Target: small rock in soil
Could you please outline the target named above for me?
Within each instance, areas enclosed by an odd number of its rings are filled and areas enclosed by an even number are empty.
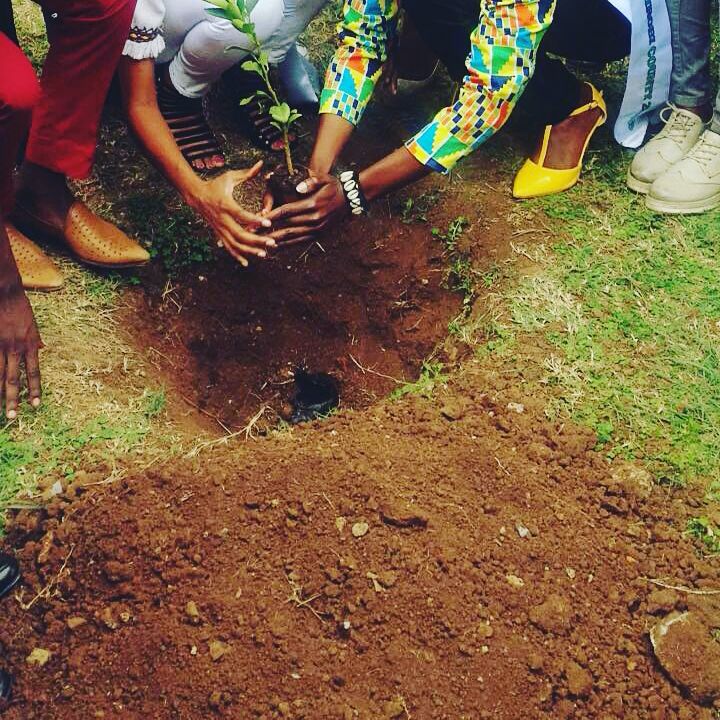
[[[538,673],[542,672],[544,668],[544,661],[542,656],[538,653],[531,653],[527,659],[528,668],[533,672]]]
[[[365,522],[358,522],[353,525],[351,530],[352,534],[355,538],[360,538],[364,536],[368,533],[369,529],[369,524]]]
[[[447,420],[454,421],[462,419],[466,413],[466,406],[461,398],[450,398],[445,403],[441,409],[441,413]]]
[[[74,616],[67,619],[66,623],[69,629],[73,630],[87,623],[86,619],[80,616]]]
[[[48,662],[51,656],[51,652],[43,648],[35,647],[26,658],[26,662],[31,665],[42,667]]]
[[[566,633],[570,628],[572,620],[572,610],[567,600],[556,594],[552,594],[541,605],[531,608],[529,615],[531,622],[543,631],[552,633],[561,634]]]
[[[193,601],[189,601],[186,605],[185,612],[186,615],[189,619],[192,624],[198,624],[200,621],[200,613],[195,602]]]
[[[108,629],[113,630],[117,629],[118,624],[115,618],[111,607],[107,606],[100,612],[99,617],[100,620]]]
[[[591,674],[577,663],[573,661],[567,661],[565,668],[565,675],[567,680],[569,693],[574,697],[581,698],[586,698],[592,690],[593,686],[593,679]]]
[[[405,705],[402,698],[396,698],[387,702],[384,707],[384,717],[388,720],[394,720],[395,718],[399,718],[405,715]]]
[[[518,589],[522,588],[525,584],[523,579],[513,574],[506,574],[506,580],[513,588]]]
[[[134,576],[133,566],[128,563],[123,563],[116,561],[108,561],[103,568],[104,573],[109,582],[115,583],[126,582],[132,580]]]
[[[617,467],[612,474],[610,479],[604,483],[609,492],[616,492],[633,496],[645,499],[649,497],[652,492],[654,483],[652,475],[648,471],[641,467],[630,462],[624,462]]]
[[[231,652],[231,646],[221,641],[214,640],[209,643],[209,652],[212,660],[215,662],[219,661],[220,659]]]
[[[713,636],[710,628],[693,612],[678,613],[674,611],[655,625],[649,633],[656,657],[673,681],[685,688],[698,703],[714,702],[720,698],[720,645]]]

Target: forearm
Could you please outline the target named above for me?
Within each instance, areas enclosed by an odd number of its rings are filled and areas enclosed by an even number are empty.
[[[400,148],[360,173],[360,184],[364,194],[368,201],[374,200],[394,190],[401,188],[430,174],[430,169],[415,159],[405,147]]]
[[[355,127],[346,120],[338,116],[327,114],[322,114],[319,121],[318,132],[310,163],[310,175],[321,175],[330,173],[337,159],[352,135]]]
[[[186,202],[190,202],[202,186],[202,181],[187,162],[180,151],[164,119],[156,107],[139,106],[128,112],[128,121],[133,132],[142,146],[148,159],[155,165],[170,183],[182,196]]]
[[[182,154],[168,126],[159,109],[155,92],[154,63],[151,59],[138,61],[124,57],[121,61],[119,71],[125,109],[130,127],[149,159],[188,202],[201,190],[202,182]]]

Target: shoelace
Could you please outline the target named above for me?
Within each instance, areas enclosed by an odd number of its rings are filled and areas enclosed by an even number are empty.
[[[719,151],[717,146],[707,141],[707,137],[704,133],[686,156],[698,162],[698,164],[705,168],[714,160],[718,157]]]
[[[661,135],[671,140],[679,145],[681,145],[687,134],[695,123],[695,119],[688,115],[680,112],[676,106],[671,104],[663,110],[660,116],[665,125],[664,129],[662,130]],[[666,115],[667,111],[671,113],[669,116]]]

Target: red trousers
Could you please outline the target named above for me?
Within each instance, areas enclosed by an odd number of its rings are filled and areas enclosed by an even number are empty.
[[[9,203],[9,174],[30,108],[34,105],[26,156],[29,161],[72,178],[80,179],[87,176],[91,170],[103,104],[128,34],[136,0],[40,0],[45,17],[50,48],[42,71],[39,99],[37,95],[37,83],[27,61],[22,54],[4,35],[0,34],[0,191],[0,206]]]
[[[30,125],[32,111],[40,95],[39,85],[32,67],[21,51],[4,34],[0,33],[0,67],[4,71],[0,75],[0,216],[4,216],[11,211],[13,203],[12,180],[12,173],[17,157],[20,144]]]

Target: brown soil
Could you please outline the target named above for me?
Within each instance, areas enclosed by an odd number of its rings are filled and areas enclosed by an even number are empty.
[[[536,404],[512,384],[467,370],[456,385],[432,399],[413,397],[379,404],[361,413],[348,412],[302,430],[251,443],[221,457],[210,453],[97,490],[75,485],[43,511],[21,511],[11,524],[9,537],[25,568],[25,580],[16,600],[6,600],[0,636],[6,662],[18,677],[14,704],[4,714],[9,720],[261,718],[490,718],[711,719],[711,710],[687,700],[655,662],[646,633],[656,613],[687,609],[689,594],[660,592],[648,577],[701,588],[720,585],[717,561],[699,560],[681,532],[688,512],[697,513],[698,499],[649,486],[644,472],[628,465],[612,465],[592,451],[592,435],[539,419]]]
[[[364,407],[396,386],[396,380],[415,379],[421,362],[446,335],[448,323],[459,311],[461,298],[445,288],[446,266],[441,244],[434,240],[425,225],[405,225],[381,207],[372,219],[352,224],[311,246],[287,249],[243,271],[232,259],[221,258],[217,263],[197,269],[176,280],[169,293],[163,282],[149,282],[129,297],[128,325],[138,345],[146,350],[166,375],[171,388],[229,427],[242,427],[262,406],[270,406],[265,418],[273,423],[293,392],[291,373],[300,364],[312,371],[330,372],[341,384],[341,407]]]

